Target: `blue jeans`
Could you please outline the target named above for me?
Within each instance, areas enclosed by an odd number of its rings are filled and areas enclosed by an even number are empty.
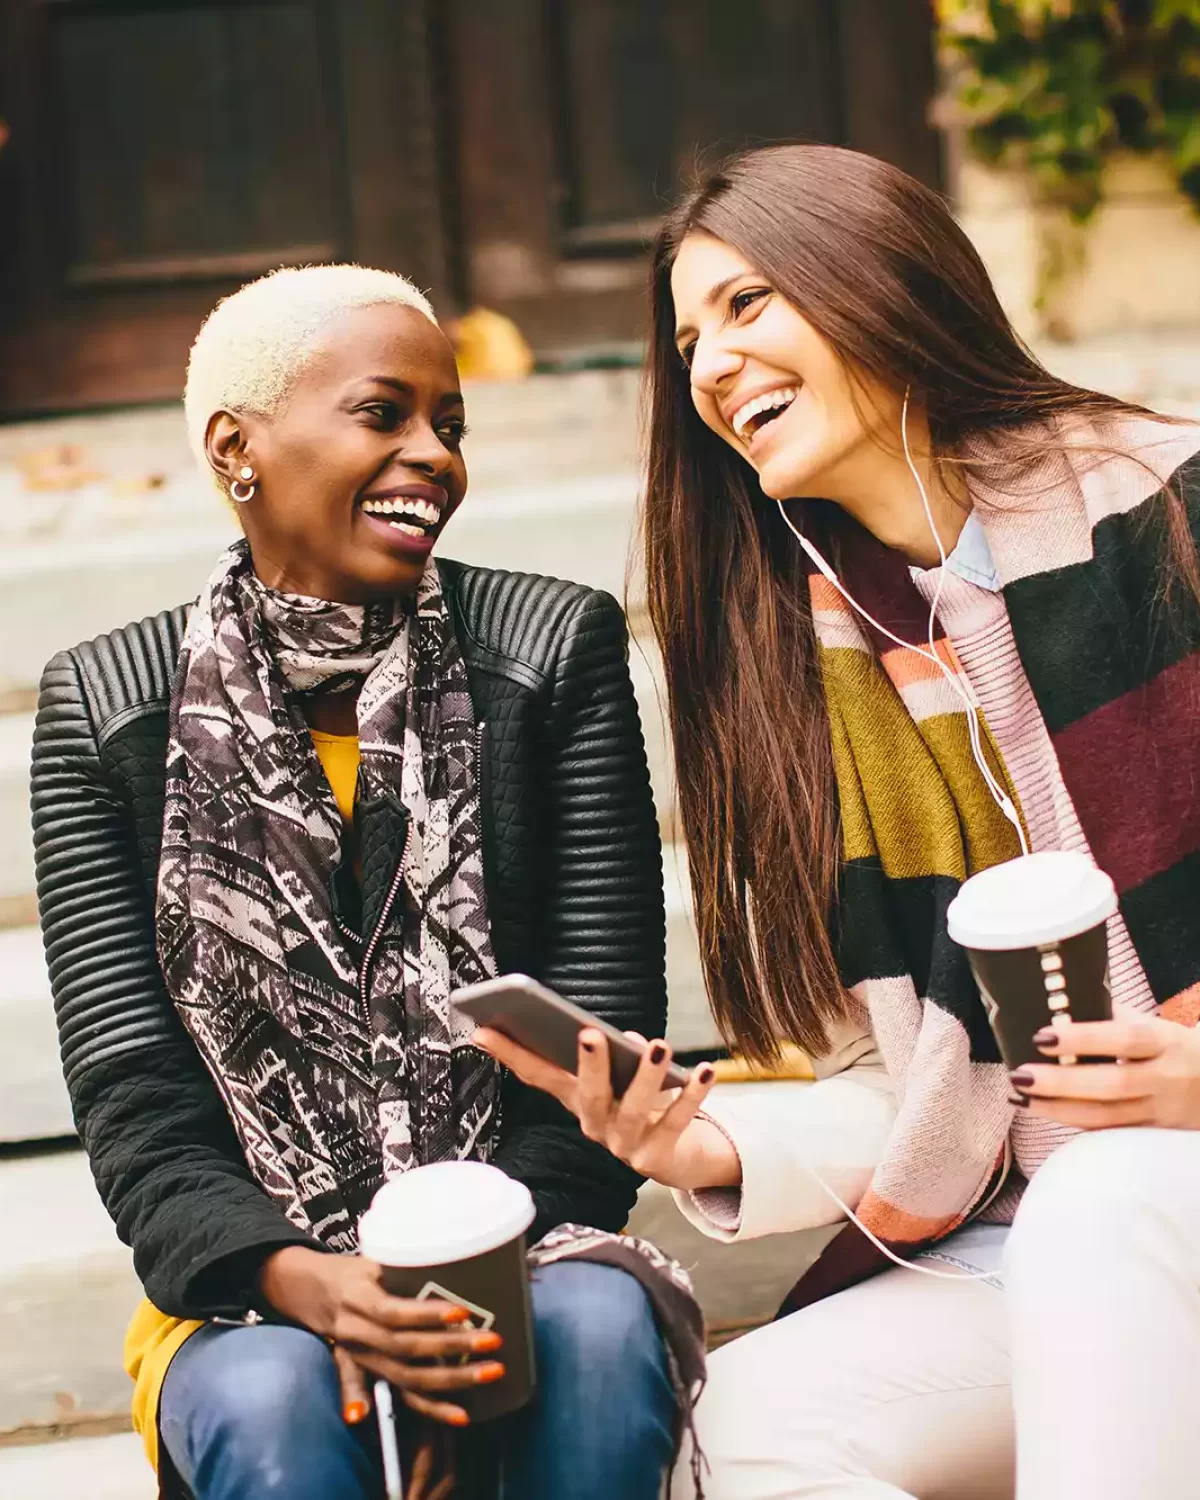
[[[505,1496],[522,1500],[658,1500],[671,1452],[674,1403],[664,1352],[648,1299],[636,1279],[614,1268],[580,1262],[555,1264],[533,1273],[532,1289],[539,1390],[532,1407],[505,1421],[502,1437]],[[338,1380],[328,1346],[305,1330],[283,1326],[242,1328],[208,1325],[186,1341],[172,1362],[162,1390],[159,1414],[161,1439],[176,1468],[198,1500],[253,1500],[270,1495],[295,1500],[378,1500],[382,1484],[374,1419],[351,1428],[342,1420]]]

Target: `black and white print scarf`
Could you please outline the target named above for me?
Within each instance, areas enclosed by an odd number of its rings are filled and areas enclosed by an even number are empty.
[[[484,888],[474,719],[465,667],[432,561],[427,567],[411,614],[399,602],[357,607],[276,593],[259,583],[244,540],[223,555],[187,625],[172,702],[156,923],[159,958],[169,993],[225,1101],[252,1172],[296,1225],[338,1251],[357,1249],[356,1222],[382,1179],[429,1161],[490,1156],[498,1105],[498,1068],[469,1042],[471,1028],[448,1005],[452,989],[495,974]],[[384,919],[362,941],[339,924],[329,887],[344,850],[344,827],[300,709],[303,697],[359,684],[359,805],[381,804],[408,833]]]

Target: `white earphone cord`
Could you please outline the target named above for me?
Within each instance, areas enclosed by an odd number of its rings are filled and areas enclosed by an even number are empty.
[[[966,709],[971,753],[997,806],[1018,833],[1022,854],[1030,853],[1027,838],[1017,810],[987,762],[983,748],[978,705],[951,668],[938,653],[935,638],[937,611],[944,585],[947,556],[935,523],[926,488],[912,458],[907,431],[909,393],[906,389],[901,412],[901,435],[905,460],[919,492],[925,514],[938,551],[941,571],[930,610],[927,634],[928,651],[903,640],[873,618],[851,595],[814,544],[793,524],[781,499],[778,503],[781,516],[815,566],[857,613],[892,642],[933,662]],[[889,1259],[904,1269],[941,1279],[996,1281],[996,1272],[945,1272],[914,1264],[893,1253],[863,1222],[811,1166],[804,1167],[846,1216]]]
[[[1005,817],[1016,829],[1023,855],[1030,853],[1025,832],[1016,809],[989,765],[983,751],[978,705],[954,672],[937,652],[935,641],[936,614],[943,587],[947,557],[935,524],[926,488],[912,459],[907,432],[908,394],[906,390],[901,415],[901,433],[905,459],[921,497],[923,507],[940,559],[941,573],[931,606],[927,635],[929,650],[905,641],[877,621],[853,597],[840,581],[831,566],[811,541],[801,533],[788,516],[784,500],[777,501],[781,516],[812,562],[852,608],[884,636],[903,649],[911,651],[934,664],[966,708],[969,739],[973,757],[995,802]]]

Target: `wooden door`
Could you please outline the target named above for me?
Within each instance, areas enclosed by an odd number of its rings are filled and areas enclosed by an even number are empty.
[[[218,296],[273,266],[350,257],[405,272],[440,293],[445,278],[445,172],[435,111],[442,90],[429,63],[438,50],[426,23],[432,7],[401,0],[5,0],[0,5],[0,112],[12,134],[0,157],[0,414],[178,397],[190,339]]]
[[[709,158],[749,144],[796,140],[850,144],[886,157],[932,182],[940,175],[937,139],[925,120],[934,77],[928,0],[505,0],[458,0],[452,9],[451,53],[457,90],[462,230],[467,285],[474,299],[511,313],[541,354],[597,352],[637,340],[644,316],[645,240],[697,157]]]
[[[178,397],[191,337],[218,296],[277,264],[346,258],[406,272],[431,290],[444,309],[471,300],[510,313],[543,357],[578,357],[634,348],[643,324],[646,237],[696,157],[759,141],[806,139],[857,144],[936,181],[937,143],[924,118],[933,78],[928,0],[0,0],[0,115],[12,132],[0,156],[0,415]]]

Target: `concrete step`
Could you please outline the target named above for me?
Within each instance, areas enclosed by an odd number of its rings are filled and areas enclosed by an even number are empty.
[[[0,1494],[7,1500],[156,1500],[158,1484],[145,1456],[140,1439],[130,1432],[111,1435],[0,1448]]]
[[[206,484],[181,492],[167,503],[166,487],[175,477],[196,472],[186,437],[181,403],[166,403],[97,413],[80,413],[27,422],[0,423],[0,467],[15,470],[13,506],[0,517],[0,529],[11,535],[70,530],[82,508],[90,517],[101,500],[109,522],[140,531],[147,520],[169,525],[180,501],[189,509],[208,508]],[[473,484],[488,487],[637,467],[637,430],[641,372],[625,369],[534,376],[523,381],[468,382],[464,387],[470,430],[464,448]],[[62,449],[74,450],[64,464]]]
[[[0,1326],[7,1334],[0,1342],[0,1434],[26,1428],[60,1428],[122,1417],[128,1411],[129,1383],[120,1365],[124,1327],[140,1296],[129,1251],[121,1245],[94,1188],[85,1157],[78,1151],[0,1161]]]
[[[40,934],[36,927],[0,931],[0,1144],[35,1141],[71,1135],[74,1129],[67,1094],[60,1067],[56,1030]]]
[[[98,1423],[121,1421],[127,1412],[131,1387],[120,1365],[124,1326],[141,1295],[128,1250],[120,1244],[95,1191],[85,1157],[78,1150],[0,1162],[0,1296],[0,1327],[13,1332],[0,1341],[0,1435],[39,1430],[95,1429]],[[661,1245],[688,1266],[717,1339],[769,1318],[783,1296],[828,1238],[827,1232],[781,1236],[737,1246],[718,1245],[693,1230],[678,1212],[668,1191],[649,1183],[641,1193],[630,1228]],[[725,1089],[804,1088],[804,1083],[728,1084]],[[4,1468],[0,1468],[0,1494],[9,1497]]]
[[[0,1143],[31,1142],[73,1134],[69,1103],[61,1075],[52,1004],[39,931],[33,927],[0,931]],[[684,859],[677,849],[667,849],[669,1008],[668,1036],[679,1051],[708,1049],[720,1043],[699,975]]]
[[[22,917],[27,914],[27,906],[34,889],[33,862],[29,801],[29,766],[34,720],[32,713],[0,714],[0,927],[4,924],[5,907],[16,908]]]

